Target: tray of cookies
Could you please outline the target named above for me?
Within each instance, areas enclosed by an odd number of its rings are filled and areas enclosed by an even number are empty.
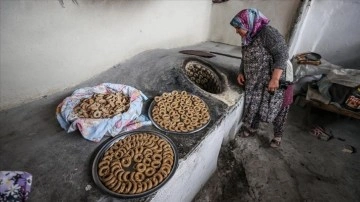
[[[116,115],[121,114],[125,112],[129,109],[130,103],[130,98],[121,92],[115,92],[117,93],[101,94],[95,94],[88,98],[81,99],[78,105],[74,107],[74,112],[78,118],[94,118],[96,119],[101,118],[111,118]]]
[[[152,131],[133,131],[121,134],[115,137],[108,142],[104,144],[95,157],[92,166],[92,176],[95,183],[100,189],[115,197],[124,198],[135,198],[147,196],[161,187],[174,175],[178,162],[178,154],[175,145],[172,140],[158,132]]]
[[[148,115],[153,124],[159,129],[165,132],[173,133],[178,134],[191,134],[200,131],[208,125],[210,121],[210,114],[208,105],[199,97],[189,93],[185,91],[177,91],[175,90],[171,92],[164,92],[159,96],[155,96],[149,108]]]

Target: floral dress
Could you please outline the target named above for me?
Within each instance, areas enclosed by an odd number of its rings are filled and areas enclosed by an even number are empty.
[[[244,122],[244,127],[250,130],[257,129],[260,121],[263,122],[273,123],[278,120],[284,120],[286,118],[277,116],[286,116],[287,111],[284,112],[281,106],[284,98],[284,90],[278,89],[272,96],[267,90],[269,82],[271,79],[272,73],[275,68],[284,70],[281,79],[284,79],[285,75],[286,62],[288,59],[288,49],[284,39],[280,33],[274,28],[268,25],[261,30],[250,44],[242,47],[242,54],[243,58],[240,68],[240,72],[244,74],[245,78],[245,102],[243,122]],[[281,121],[282,123],[275,123],[274,126],[281,125],[280,127],[282,127],[283,121]],[[282,130],[275,127],[275,131]]]
[[[9,202],[13,201],[15,202],[22,201],[26,201],[28,198],[30,192],[32,181],[32,176],[30,173],[19,171],[0,171],[0,202],[4,201]]]

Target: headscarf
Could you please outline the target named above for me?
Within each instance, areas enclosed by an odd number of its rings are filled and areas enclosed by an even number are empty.
[[[240,28],[248,31],[246,37],[242,37],[242,45],[246,46],[250,44],[257,33],[271,21],[266,17],[257,9],[253,8],[248,8],[250,9],[245,9],[240,11],[232,20],[230,23],[233,27],[238,28]]]

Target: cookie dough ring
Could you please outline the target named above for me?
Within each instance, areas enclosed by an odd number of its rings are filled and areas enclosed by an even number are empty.
[[[185,126],[181,126],[180,128],[181,132],[185,133],[188,132],[188,131]]]
[[[122,181],[126,182],[129,181],[131,172],[127,171],[125,171],[125,172],[122,176]]]
[[[182,91],[181,90],[180,95],[183,96],[187,95],[187,92],[186,91]]]
[[[173,165],[173,159],[169,157],[167,157],[163,159],[163,164],[166,164]]]
[[[126,168],[130,166],[131,164],[131,157],[126,157],[122,159],[121,162],[122,167],[125,167]]]
[[[162,171],[168,174],[169,174],[171,170],[171,166],[170,168],[166,163],[165,165],[162,165],[161,169],[160,167],[160,171]]]
[[[142,183],[141,181],[142,191],[145,192],[148,188],[147,183],[143,181]],[[139,182],[139,184],[140,184],[140,183]]]
[[[120,170],[123,168],[118,164],[115,165],[111,167],[111,172],[114,173],[116,172],[114,171]]]
[[[145,177],[144,173],[140,172],[136,172],[134,177],[135,181],[140,182],[142,182],[145,178]]]
[[[122,181],[120,188],[118,189],[118,193],[124,193],[126,187],[126,183],[123,183]]]
[[[144,158],[143,160],[143,164],[147,167],[151,166],[151,162],[152,162],[150,158]],[[145,172],[146,172],[146,171],[145,170]]]
[[[104,156],[102,160],[106,160],[110,161],[114,158],[113,157],[112,155],[108,155]]]
[[[194,106],[194,110],[197,112],[201,112],[202,108],[201,108],[198,106]]]
[[[128,181],[126,183],[126,187],[124,191],[125,194],[129,193],[131,191],[132,187],[132,182]]]
[[[159,139],[157,143],[161,149],[162,147],[163,149],[163,145],[164,147],[167,143],[165,140],[161,139],[160,140]]]
[[[146,181],[148,190],[152,189],[154,186],[152,180],[149,179]]]
[[[205,119],[201,119],[200,122],[201,124],[205,124],[209,121]]]
[[[138,163],[142,161],[143,159],[143,154],[139,153],[137,154],[135,154],[133,160],[134,158],[134,162]]]
[[[111,180],[114,176],[112,173],[109,173],[108,175],[103,178],[102,178],[104,182],[107,182]]]
[[[158,179],[153,177],[151,180],[152,180],[154,186],[157,186],[159,183]]]
[[[135,181],[135,176],[136,172],[130,172],[129,182],[130,181]]]
[[[197,128],[198,123],[196,122],[192,122],[188,125],[194,126],[192,127]]]
[[[119,189],[122,183],[123,182],[117,181],[116,184],[111,190],[115,192],[118,192]]]
[[[155,161],[161,161],[162,160],[162,156],[159,154],[155,154],[152,156],[152,160]]]
[[[108,175],[110,170],[108,166],[102,166],[104,167],[99,168],[98,173],[100,177],[103,177],[107,175],[107,173]]]
[[[124,145],[125,148],[128,152],[131,148],[131,143],[129,140],[128,143]]]
[[[110,165],[110,161],[106,160],[102,160],[98,165],[98,168],[104,167],[105,166],[109,166]]]
[[[170,150],[172,149],[169,143],[165,143],[167,144],[163,146],[163,150],[171,149]]]
[[[147,158],[151,159],[151,156],[154,154],[150,153],[146,153],[148,154],[144,154],[144,159]]]
[[[149,154],[153,154],[153,151],[149,148],[145,148],[143,152],[144,155]]]
[[[191,117],[191,121],[195,123],[199,121],[197,117]]]
[[[193,131],[195,129],[194,126],[190,125],[187,125],[186,128],[188,131]]]
[[[114,156],[116,159],[121,159],[124,155],[124,153],[120,151],[119,151],[115,153]]]
[[[159,172],[155,174],[153,178],[157,179],[160,184],[164,179],[165,178],[161,175],[163,174],[160,174]]]
[[[160,127],[165,128],[165,124],[164,121],[159,121],[158,124]]]
[[[198,128],[202,127],[203,125],[199,122],[197,122],[195,127]]]
[[[194,115],[195,114],[191,112],[187,112],[186,115],[187,117],[192,118]]]
[[[116,185],[114,184],[117,180],[115,176],[113,174],[112,177],[110,180],[106,181],[105,180],[105,184],[109,189],[111,185],[111,188]]]
[[[136,194],[144,192],[143,191],[143,187],[142,183],[138,182],[136,184],[136,192],[133,194],[137,193]]]
[[[161,161],[159,160],[155,160],[151,162],[151,167],[156,168],[156,169],[161,167]]]
[[[204,116],[203,114],[203,119],[205,120],[209,120],[210,118],[209,114],[205,114]]]
[[[153,141],[150,141],[146,144],[145,145],[149,148],[151,148],[155,146],[157,144]]]
[[[102,112],[98,110],[97,110],[91,115],[95,118],[100,118],[102,116]]]
[[[155,146],[152,150],[153,150],[154,154],[161,154],[163,150],[162,149],[160,146],[156,145]]]
[[[121,167],[120,169],[115,170],[113,174],[114,174],[115,178],[116,177],[122,172],[124,172],[124,171]]]
[[[146,169],[145,172],[144,172],[147,177],[149,177],[153,175],[154,175],[155,171],[156,172],[154,168],[150,167]]]
[[[123,175],[123,173],[124,175],[126,171],[122,171],[118,173],[117,177],[118,181],[123,181],[123,177],[122,179]]]

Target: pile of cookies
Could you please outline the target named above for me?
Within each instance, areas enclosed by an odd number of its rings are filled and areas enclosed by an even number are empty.
[[[203,64],[193,61],[186,63],[185,70],[186,74],[190,79],[192,81],[198,85],[198,86],[207,91],[213,93],[220,93],[222,89],[219,81],[219,77],[210,69],[206,67],[205,68]]]
[[[165,92],[161,95],[154,98],[155,103],[151,111],[151,116],[154,122],[160,127],[166,130],[175,132],[184,133],[188,133],[198,129],[202,127],[208,123],[210,119],[209,109],[204,101],[198,97],[187,93],[186,91],[173,91],[170,93]]]
[[[161,184],[169,175],[174,164],[174,152],[168,141],[160,137],[160,136],[145,132],[130,135],[112,145],[105,153],[98,165],[98,175],[101,181],[108,189],[120,194],[139,194],[152,189]]]
[[[95,94],[91,97],[82,99],[78,105],[74,109],[74,113],[80,118],[93,118],[97,119],[102,118],[111,118],[116,115],[121,114],[127,111],[130,105],[130,98],[122,93],[118,92],[117,93],[103,94]]]

